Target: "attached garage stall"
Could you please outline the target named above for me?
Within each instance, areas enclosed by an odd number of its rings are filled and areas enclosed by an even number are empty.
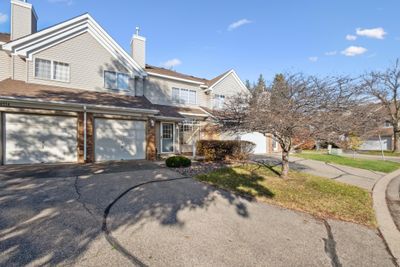
[[[72,162],[77,162],[77,117],[26,114],[8,113],[3,113],[3,158],[4,164],[24,164],[39,163]]]
[[[256,145],[254,151],[255,154],[260,154],[267,153],[267,139],[263,134],[256,132],[252,132],[254,133],[248,133],[241,136],[241,140],[253,142]]]
[[[95,161],[121,160],[146,159],[146,121],[101,118],[95,118],[94,131]]]
[[[379,137],[371,137],[363,142],[360,147],[360,150],[391,150],[392,148],[392,137],[390,136],[382,136],[380,140]]]

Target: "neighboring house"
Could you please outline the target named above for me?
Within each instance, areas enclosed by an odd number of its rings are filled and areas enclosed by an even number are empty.
[[[393,128],[390,122],[389,121],[385,121],[381,128],[377,129],[367,136],[368,137],[363,138],[363,142],[360,147],[360,150],[393,150]]]
[[[136,32],[131,41],[131,54],[126,53],[98,24],[90,15],[84,14],[37,32],[37,15],[32,5],[24,1],[11,0],[11,34],[0,34],[0,152],[1,164],[41,163],[56,162],[90,162],[110,160],[155,159],[157,155],[187,152],[192,152],[194,141],[205,138],[214,139],[221,136],[213,130],[212,110],[222,108],[225,99],[234,94],[247,90],[235,72],[231,70],[210,80],[199,78],[152,66],[146,64],[146,39]]]

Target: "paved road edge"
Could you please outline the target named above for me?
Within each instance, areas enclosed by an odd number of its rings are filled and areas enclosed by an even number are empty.
[[[396,259],[398,265],[400,265],[400,233],[397,228],[390,213],[386,199],[386,194],[387,188],[389,184],[392,180],[400,175],[400,170],[391,173],[384,176],[377,181],[373,188],[372,194],[373,198],[373,204],[378,224],[379,229],[382,235],[386,242],[388,247],[392,254]]]

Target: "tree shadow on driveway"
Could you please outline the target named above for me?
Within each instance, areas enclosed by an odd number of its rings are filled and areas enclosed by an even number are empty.
[[[106,207],[127,189],[141,183],[151,180],[164,181],[170,178],[177,178],[178,174],[167,169],[159,169],[153,165],[148,168],[138,168],[134,171],[135,165],[121,173],[118,167],[113,172],[112,168],[92,171],[78,177],[36,178],[12,178],[0,179],[1,186],[0,197],[0,249],[2,253],[0,257],[0,266],[41,265],[77,264],[90,254],[91,247],[96,247],[101,254],[116,253],[114,249],[102,239],[105,245],[92,246],[103,238],[102,223],[103,214]],[[120,213],[117,220],[113,220],[109,231],[134,225],[149,219],[158,222],[162,225],[181,227],[186,223],[180,220],[178,215],[181,210],[206,209],[215,201],[215,188],[190,179],[180,181],[156,183],[136,188],[127,194],[129,202],[124,201],[124,205],[117,205],[112,209],[113,214]],[[223,197],[238,216],[245,218],[249,216],[245,202],[236,195],[223,191],[217,192]]]

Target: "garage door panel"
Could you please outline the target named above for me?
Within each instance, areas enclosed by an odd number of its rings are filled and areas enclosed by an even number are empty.
[[[95,119],[95,161],[118,160],[145,159],[145,148],[146,144],[145,137],[145,122],[139,121],[122,120],[102,119]]]
[[[255,154],[267,153],[267,141],[266,137],[262,134],[257,132],[252,132],[254,133],[248,133],[241,136],[241,140],[248,141],[252,142],[256,144],[254,151]]]
[[[77,119],[72,117],[52,116],[31,115],[21,114],[6,114],[5,119],[5,164],[37,163],[70,162],[77,162],[77,156],[76,149],[77,145],[77,133],[76,129]]]

